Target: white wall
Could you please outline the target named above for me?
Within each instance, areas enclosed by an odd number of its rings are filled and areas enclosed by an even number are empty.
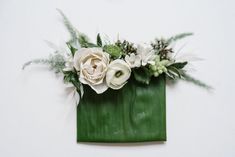
[[[30,0],[0,0],[0,157],[50,157],[54,156],[61,157],[86,156],[109,157],[132,156],[139,157],[143,156],[154,157],[158,156],[165,157],[206,157],[210,156],[217,157],[235,157],[235,113],[234,93],[235,85],[234,62],[235,54],[234,42],[235,32],[235,1],[231,0],[114,0],[41,0],[36,1]],[[21,70],[21,65],[32,58],[45,57],[53,51],[44,43],[44,39],[58,43],[66,40],[68,35],[61,22],[61,19],[55,8],[61,8],[79,30],[88,34],[94,40],[96,33],[100,32],[109,36],[112,41],[118,36],[137,43],[149,41],[158,36],[168,36],[178,33],[192,31],[196,35],[179,43],[178,48],[186,43],[185,47],[182,51],[189,53],[193,52],[206,60],[194,64],[197,71],[191,74],[209,83],[215,87],[214,93],[209,93],[202,89],[181,81],[174,86],[167,87],[167,121],[168,141],[162,145],[158,143],[113,145],[76,144],[76,119],[75,107],[72,101],[67,98],[61,78],[58,78],[44,67],[33,66],[24,71]]]

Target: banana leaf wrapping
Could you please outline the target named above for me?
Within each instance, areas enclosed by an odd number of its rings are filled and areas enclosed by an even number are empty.
[[[126,85],[121,90],[108,90],[102,94],[97,94],[89,87],[85,85],[84,89],[85,94],[77,108],[77,141],[80,142],[136,142],[159,141],[166,141],[166,113],[165,80],[165,76],[160,76],[160,77],[152,79],[149,85],[142,84],[137,82],[133,79],[130,79]]]

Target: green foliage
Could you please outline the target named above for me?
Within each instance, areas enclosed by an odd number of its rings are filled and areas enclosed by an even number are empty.
[[[64,24],[67,29],[69,32],[73,40],[76,40],[78,38],[79,34],[79,33],[69,20],[63,12],[59,9],[57,9],[57,10],[61,15],[63,19]]]
[[[82,47],[88,48],[89,47],[96,47],[98,46],[90,42],[88,37],[84,34],[77,31],[77,30],[72,24],[66,16],[61,10],[57,9],[58,11],[61,15],[62,16],[65,27],[66,27],[70,34],[72,39],[68,42],[72,45],[71,43],[75,43],[76,46],[78,41],[80,45]]]
[[[122,55],[122,51],[121,48],[116,45],[105,45],[103,48],[104,51],[108,53],[114,58],[115,58],[115,59],[120,57]]]
[[[141,68],[135,69],[133,71],[134,77],[137,81],[141,83],[148,84],[150,83],[151,77],[152,76],[149,70],[150,69],[148,69],[145,67]]]
[[[171,66],[172,66],[178,69],[182,69],[188,64],[187,60],[186,62],[177,62],[170,65]]]
[[[99,33],[98,32],[97,39],[97,46],[102,47],[102,40]]]
[[[72,55],[73,57],[75,53],[78,49],[75,48],[71,45],[73,44],[71,44],[68,42],[66,43],[68,47],[69,48]]]
[[[188,62],[178,62],[174,63],[169,66],[167,66],[167,71],[166,73],[169,78],[174,79],[178,78],[182,78],[184,71],[182,69],[186,66]]]
[[[78,38],[78,41],[81,47],[87,48],[92,47],[97,47],[97,45],[90,42],[89,38],[84,34],[80,34]]]
[[[192,76],[189,75],[185,73],[183,73],[182,76],[183,76],[182,79],[186,81],[190,82],[196,85],[206,89],[209,90],[213,90],[213,87],[209,85],[208,85],[200,80],[197,79],[192,77]]]
[[[193,35],[193,33],[183,33],[179,34],[169,38],[169,39],[166,40],[166,43],[171,44],[171,43],[179,40],[189,36]]]
[[[25,63],[22,68],[23,70],[28,66],[32,64],[42,64],[49,65],[50,69],[55,71],[55,73],[59,73],[62,72],[65,67],[65,61],[64,57],[60,54],[58,53],[54,53],[56,54],[50,55],[48,59],[35,59]]]
[[[136,46],[135,48],[134,45],[134,44],[129,42],[125,40],[122,42],[119,40],[114,44],[116,45],[120,48],[123,53],[123,55],[127,55],[132,53],[136,54],[137,50]]]
[[[169,54],[174,52],[172,48],[168,46],[172,43],[189,36],[194,35],[191,33],[182,33],[177,35],[176,35],[172,37],[171,37],[168,39],[161,38],[161,39],[156,38],[154,42],[151,45],[156,52],[156,54],[160,55],[160,58],[163,59],[169,59]]]
[[[49,60],[47,59],[36,59],[29,61],[23,64],[25,65],[22,66],[22,70],[23,70],[27,67],[32,64],[49,64]]]
[[[124,87],[118,90],[109,90],[102,94],[98,94],[88,86],[84,86],[84,95],[79,104],[77,110],[77,138],[78,142],[104,142],[108,143],[113,142],[133,142],[162,141],[166,141],[166,113],[165,78],[162,77],[151,80],[150,85],[142,85],[131,79],[128,82]]]
[[[63,71],[64,75],[64,82],[67,83],[72,83],[76,88],[79,93],[81,85],[81,84],[78,78],[79,78],[77,73],[74,71],[76,70],[72,71]]]
[[[173,52],[172,48],[170,48],[168,43],[167,43],[165,39],[155,39],[155,42],[151,44],[151,45],[155,51],[157,55],[159,55],[161,60],[169,59],[169,53],[173,53]]]
[[[167,73],[166,71],[167,76],[171,78],[172,79],[181,78],[182,76],[182,70],[181,69],[177,69],[177,68],[173,66],[169,66],[168,68],[167,66]]]

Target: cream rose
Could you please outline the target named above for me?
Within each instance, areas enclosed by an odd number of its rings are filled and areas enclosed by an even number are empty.
[[[106,74],[106,80],[108,87],[109,87],[116,90],[122,88],[127,82],[131,74],[131,69],[127,63],[123,60],[119,59],[113,61],[109,64],[107,73]]]
[[[105,78],[108,67],[109,61],[110,61],[109,56],[109,54],[105,52],[103,52],[101,48],[81,48],[75,53],[74,58],[74,67],[78,72],[79,70],[80,74],[79,79],[81,83],[86,84],[87,84],[94,90],[99,94],[102,93],[108,89],[108,87],[104,79]]]

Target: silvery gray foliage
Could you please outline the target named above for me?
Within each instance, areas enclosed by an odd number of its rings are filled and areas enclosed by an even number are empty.
[[[59,53],[55,53],[55,54],[50,55],[48,59],[35,59],[27,62],[23,65],[22,69],[24,69],[28,66],[32,64],[40,64],[49,65],[49,68],[57,73],[63,72],[63,70],[65,67],[65,59],[63,55]]]
[[[190,82],[200,87],[204,88],[208,90],[213,90],[214,88],[209,85],[208,85],[200,80],[197,79],[185,73],[181,75],[183,75],[183,78],[182,79],[186,81]]]
[[[191,36],[194,34],[192,33],[180,33],[182,34],[178,34],[174,36],[173,36],[166,40],[166,43],[169,44],[170,44],[178,40],[182,39],[186,37]]]
[[[61,14],[61,15],[63,19],[63,22],[70,34],[73,40],[74,40],[78,39],[79,35],[78,31],[77,30],[72,24],[63,12],[59,9],[56,10]]]

